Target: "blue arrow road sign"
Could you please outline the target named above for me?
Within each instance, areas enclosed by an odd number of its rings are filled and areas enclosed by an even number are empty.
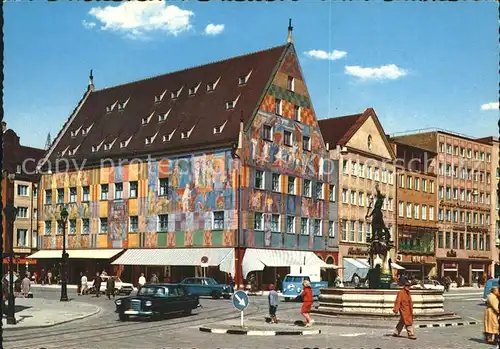
[[[238,291],[233,294],[232,301],[233,305],[237,310],[242,311],[248,307],[249,301],[247,294],[243,291]]]

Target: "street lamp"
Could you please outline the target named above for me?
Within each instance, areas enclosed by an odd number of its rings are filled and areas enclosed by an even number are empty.
[[[9,247],[10,251],[9,258],[9,291],[8,298],[7,321],[8,324],[16,324],[15,313],[14,281],[13,268],[13,250],[14,228],[14,224],[17,214],[18,210],[10,200],[4,209],[4,213],[7,221],[9,224]],[[13,175],[9,174],[8,176],[9,180],[13,180]]]
[[[61,273],[62,277],[61,282],[61,294],[60,301],[68,301],[67,288],[67,274],[66,267],[68,256],[66,252],[66,225],[68,217],[68,211],[64,206],[60,214],[62,220],[63,228],[63,248],[62,252]]]

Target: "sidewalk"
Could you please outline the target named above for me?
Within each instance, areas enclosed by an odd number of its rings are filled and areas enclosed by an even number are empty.
[[[3,323],[3,327],[9,331],[24,329],[49,327],[82,319],[98,314],[102,308],[95,305],[78,302],[61,302],[58,300],[48,300],[36,298],[16,298],[15,308],[16,307],[15,317],[17,321],[17,325],[11,325],[6,323],[6,317],[4,314]]]

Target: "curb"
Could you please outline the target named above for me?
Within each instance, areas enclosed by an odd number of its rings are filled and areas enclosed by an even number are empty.
[[[261,336],[273,336],[296,335],[317,335],[321,334],[321,330],[308,330],[286,331],[261,331],[253,330],[221,329],[204,327],[200,327],[199,330],[202,332],[217,334],[229,334],[238,335]]]
[[[480,323],[476,321],[470,321],[468,322],[446,323],[438,323],[421,325],[417,325],[414,327],[419,328],[428,328],[447,327],[453,327],[471,325],[475,325]]]
[[[96,310],[93,312],[82,315],[68,320],[64,320],[56,323],[43,325],[35,326],[28,326],[16,327],[16,325],[12,325],[12,327],[7,327],[4,323],[3,326],[4,330],[7,329],[10,331],[17,331],[31,329],[47,328],[56,326],[80,320],[96,315],[101,312],[102,308],[95,306]]]

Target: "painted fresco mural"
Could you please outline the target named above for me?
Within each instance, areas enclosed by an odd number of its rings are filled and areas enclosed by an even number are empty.
[[[320,131],[295,53],[291,50],[287,53],[281,66],[266,94],[251,127],[246,134],[242,151],[245,164],[249,169],[248,181],[249,187],[253,186],[255,169],[277,173],[282,177],[293,176],[300,180],[295,184],[301,193],[303,178],[324,183],[333,183],[333,164],[329,160]],[[326,250],[326,239],[322,236],[300,235],[297,228],[295,234],[284,233],[286,215],[296,216],[296,225],[300,224],[300,217],[311,218],[309,231],[312,232],[313,218],[323,219],[323,232],[327,232],[328,218],[328,201],[288,194],[282,189],[280,193],[251,188],[244,191],[243,209],[249,213],[243,221],[242,238],[247,246],[281,248]],[[271,232],[270,216],[278,213],[281,217],[280,225],[282,233]],[[254,212],[264,212],[263,231],[254,231]],[[264,124],[272,127],[272,140],[263,140],[262,133]],[[310,151],[303,150],[302,137],[310,137]],[[281,116],[275,113],[275,98],[281,99]],[[285,130],[292,134],[292,143],[285,146],[284,139]],[[294,91],[288,90],[287,82],[290,76],[294,78]],[[295,120],[295,106],[300,106],[300,121]],[[281,188],[286,188],[286,178],[281,178]]]
[[[43,175],[41,193],[45,193],[45,189],[51,188],[53,200],[57,197],[57,188],[65,188],[65,205],[69,212],[69,220],[77,220],[77,234],[68,234],[68,248],[182,247],[187,246],[232,246],[234,242],[237,225],[235,191],[233,182],[236,177],[231,151],[220,151],[171,159],[146,162],[142,164],[127,165],[62,174]],[[62,235],[58,234],[56,226],[59,219],[62,205],[58,204],[44,205],[45,194],[40,196],[43,209],[40,215],[40,231],[45,232],[45,221],[52,221],[52,230],[50,235],[40,234],[42,248],[62,248]],[[77,203],[67,203],[69,187],[76,187],[79,194],[83,186],[90,186],[91,201],[82,203],[80,195]],[[213,211],[224,211],[224,227],[219,231],[212,231]],[[168,228],[166,232],[157,232],[158,215],[168,215]],[[139,190],[138,198],[128,198],[128,185],[129,181],[137,181]],[[113,199],[114,183],[123,183],[123,199]],[[168,190],[166,196],[159,196],[159,179],[168,179]],[[109,184],[109,193],[108,200],[100,200],[100,184]],[[138,232],[130,233],[129,216],[138,216]],[[99,233],[100,218],[108,218],[108,231],[104,234]],[[82,219],[89,219],[89,234],[82,234]]]
[[[286,56],[263,99],[258,112],[243,138],[243,146],[241,150],[242,166],[232,158],[231,150],[188,155],[181,157],[126,165],[42,176],[40,193],[44,194],[45,189],[51,189],[53,201],[57,198],[56,188],[65,188],[65,201],[70,187],[76,187],[79,193],[77,203],[66,204],[70,213],[70,219],[77,219],[77,232],[68,236],[68,248],[112,248],[211,247],[234,246],[238,229],[238,210],[236,185],[241,174],[241,223],[240,242],[242,247],[262,247],[294,249],[326,250],[324,236],[307,235],[293,234],[272,232],[270,218],[273,213],[282,215],[280,225],[284,231],[286,215],[295,215],[299,226],[300,217],[324,219],[323,232],[327,232],[328,202],[284,193],[252,189],[256,168],[283,174],[282,189],[287,175],[299,178],[298,189],[302,188],[302,178],[331,184],[333,178],[328,174],[333,172],[310,100],[295,53],[291,50]],[[39,216],[40,246],[46,249],[62,248],[62,236],[57,234],[56,223],[60,216],[60,205],[55,204],[47,205],[43,202],[45,195],[39,195],[40,204],[43,208]],[[224,225],[222,230],[212,230],[214,211],[224,211]],[[261,133],[263,124],[273,125],[273,138],[272,142],[262,140]],[[254,231],[254,212],[264,212],[264,225],[262,231]],[[128,198],[128,184],[132,181],[138,181],[138,198]],[[158,215],[168,215],[168,226],[166,232],[158,232]],[[91,199],[88,203],[81,203],[81,186],[89,186]],[[123,183],[123,197],[119,200],[113,198],[114,183]],[[165,196],[159,196],[159,179],[168,179],[168,190]],[[100,200],[100,184],[109,184],[109,200]],[[138,232],[130,232],[129,216],[138,216]],[[100,218],[108,218],[108,232],[99,233]],[[293,134],[291,146],[284,145],[284,133],[287,129]],[[310,137],[312,151],[304,151],[302,141],[304,136]],[[275,115],[275,97],[282,100],[282,115]],[[52,221],[52,232],[48,235],[44,235],[44,221]],[[288,75],[295,78],[294,92],[287,90]],[[89,233],[82,234],[82,219],[89,219]],[[301,106],[300,122],[293,119],[295,106]]]

